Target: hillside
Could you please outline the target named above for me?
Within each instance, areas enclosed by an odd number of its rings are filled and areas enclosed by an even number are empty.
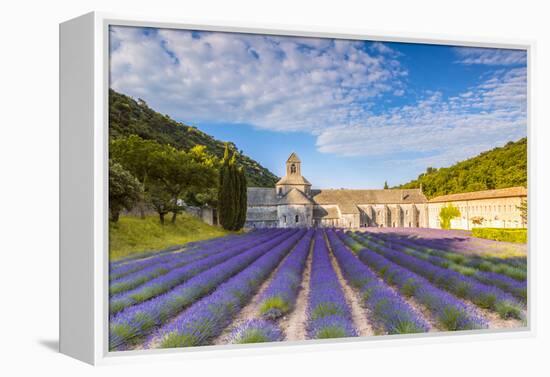
[[[527,139],[523,138],[515,142],[510,142],[503,146],[482,153],[475,157],[463,161],[446,168],[427,168],[426,172],[419,175],[417,179],[394,188],[418,188],[422,185],[423,193],[429,198],[441,195],[491,189],[505,188],[516,186],[527,186]]]
[[[109,122],[110,138],[135,134],[146,139],[152,139],[164,144],[170,144],[178,148],[187,150],[198,144],[206,146],[207,151],[221,158],[224,151],[224,142],[216,139],[194,127],[172,120],[169,116],[161,114],[148,107],[144,101],[134,99],[111,89],[109,93]],[[278,179],[274,174],[254,160],[243,154],[239,154],[239,163],[245,168],[248,186],[257,187],[273,187]],[[238,150],[236,144],[230,143],[234,149]]]

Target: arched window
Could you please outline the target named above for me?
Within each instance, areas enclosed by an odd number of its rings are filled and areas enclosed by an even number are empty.
[[[296,165],[294,164],[292,164],[290,170],[291,174],[297,173],[296,172]]]
[[[295,222],[298,223],[299,221],[299,215],[296,215],[295,218]]]
[[[283,221],[285,225],[287,222],[287,220],[286,215],[283,215]]]
[[[283,194],[283,190],[282,187],[279,187],[278,194],[281,195]]]

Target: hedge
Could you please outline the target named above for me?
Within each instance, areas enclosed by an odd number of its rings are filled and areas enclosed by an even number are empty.
[[[518,229],[496,228],[473,228],[472,232],[472,236],[480,238],[490,239],[492,240],[509,242],[522,243],[527,243],[527,229],[523,228]]]

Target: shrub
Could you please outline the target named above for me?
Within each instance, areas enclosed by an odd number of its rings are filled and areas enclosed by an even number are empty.
[[[461,216],[461,214],[458,208],[453,206],[452,204],[448,204],[447,206],[441,208],[439,215],[440,220],[442,229],[450,229],[451,227],[451,220],[454,218]]]
[[[519,229],[495,228],[474,228],[472,231],[472,236],[480,238],[488,239],[492,240],[509,242],[520,243],[527,243],[527,229],[523,228]]]

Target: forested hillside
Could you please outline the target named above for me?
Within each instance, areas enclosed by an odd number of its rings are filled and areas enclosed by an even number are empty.
[[[437,168],[428,167],[425,173],[420,174],[417,179],[395,188],[419,188],[421,184],[424,194],[429,198],[441,195],[474,191],[492,189],[504,188],[516,186],[527,186],[527,139],[523,138],[515,142],[510,142],[503,146],[484,152],[477,156],[463,161],[446,168]]]
[[[163,144],[169,144],[179,149],[188,150],[196,145],[204,145],[209,153],[213,154],[219,158],[223,157],[225,145],[223,141],[218,140],[194,127],[177,122],[166,115],[161,114],[148,107],[144,101],[134,99],[110,89],[109,96],[109,123],[110,137],[113,138],[135,134],[145,139],[151,139]],[[273,187],[278,179],[274,174],[254,160],[241,153],[238,157],[238,163],[244,167],[248,185],[254,187]],[[237,146],[230,142],[231,149],[238,150]]]

